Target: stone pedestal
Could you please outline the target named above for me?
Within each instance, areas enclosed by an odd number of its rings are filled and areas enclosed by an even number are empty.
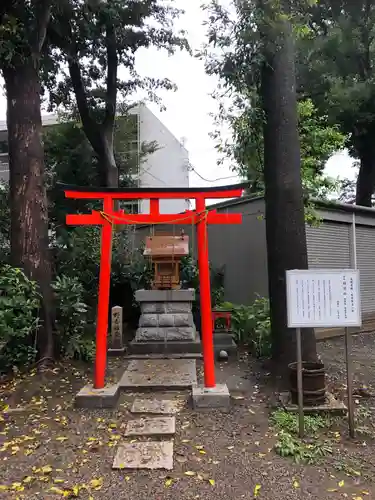
[[[141,315],[138,328],[134,340],[131,344],[131,351],[138,354],[155,353],[179,353],[188,352],[195,353],[200,352],[200,341],[194,324],[192,312],[192,305],[195,298],[195,292],[193,288],[186,290],[138,290],[135,295],[136,301],[140,303]]]

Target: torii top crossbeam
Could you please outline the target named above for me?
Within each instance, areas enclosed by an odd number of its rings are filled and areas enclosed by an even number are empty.
[[[101,225],[101,252],[97,319],[96,332],[96,348],[94,389],[103,389],[105,380],[109,302],[112,244],[112,226],[116,224],[151,224],[192,224],[197,225],[198,254],[198,263],[200,284],[201,330],[204,364],[204,372],[205,388],[215,387],[214,347],[212,331],[210,277],[208,251],[207,224],[239,224],[243,221],[241,214],[226,214],[206,209],[206,199],[236,198],[241,196],[248,183],[216,187],[182,188],[104,188],[82,187],[60,184],[60,188],[64,190],[66,198],[74,199],[103,200],[103,211],[93,211],[89,214],[70,214],[66,216],[66,224],[71,225]],[[177,214],[160,214],[159,205],[160,199],[195,199],[196,209]],[[114,210],[114,200],[133,200],[135,199],[150,199],[150,214],[128,214],[121,210]]]

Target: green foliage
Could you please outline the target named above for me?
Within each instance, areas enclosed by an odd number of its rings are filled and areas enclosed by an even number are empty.
[[[23,366],[27,366],[35,360],[36,352],[36,337],[39,326],[39,321],[38,316],[40,304],[40,296],[38,292],[36,283],[27,278],[21,269],[15,268],[6,264],[0,266],[0,344],[5,345],[2,349],[0,355],[0,364],[1,368],[6,370],[14,366],[18,367]]]
[[[156,79],[149,76],[143,78],[137,74],[135,67],[135,54],[142,48],[156,47],[171,54],[179,48],[187,50],[188,46],[183,32],[175,33],[173,26],[174,21],[182,12],[161,0],[145,0],[125,2],[118,0],[83,2],[79,0],[68,0],[59,8],[53,10],[48,32],[49,51],[45,63],[46,78],[45,85],[51,92],[51,105],[62,106],[75,114],[78,105],[80,115],[82,110],[80,100],[82,96],[75,93],[76,83],[83,83],[85,104],[90,114],[90,118],[98,125],[114,111],[112,107],[115,103],[112,99],[113,84],[125,99],[136,90],[143,89],[152,98],[156,99],[155,90],[159,88],[174,89],[173,84],[167,79]],[[119,65],[123,68],[121,79],[117,72]],[[79,64],[73,67],[72,60]],[[106,82],[107,74],[111,75]]]
[[[297,42],[297,61],[298,91],[301,96],[310,97],[321,115],[327,115],[330,121],[338,126],[346,138],[346,145],[352,157],[361,160],[360,172],[366,172],[363,184],[364,194],[359,184],[358,193],[362,203],[370,206],[372,197],[367,195],[375,188],[374,183],[375,176],[373,162],[374,152],[373,137],[375,129],[374,82],[375,75],[374,66],[375,5],[365,0],[345,0],[336,5],[326,2],[318,2],[310,10],[309,32]]]
[[[277,410],[270,415],[270,422],[272,426],[277,432],[278,439],[275,445],[275,450],[280,456],[293,458],[298,463],[317,463],[325,456],[332,453],[332,449],[327,441],[322,442],[317,439],[317,433],[331,425],[330,419],[319,415],[313,416],[305,415],[304,422],[306,434],[315,437],[314,441],[309,443],[302,441],[297,437],[298,433],[298,415],[282,410]]]
[[[292,457],[296,463],[316,464],[320,462],[324,457],[332,453],[332,448],[328,442],[324,442],[316,441],[312,443],[306,443],[289,433],[281,430],[278,434],[278,440],[274,447],[276,453],[283,457]]]
[[[271,342],[271,328],[270,315],[269,300],[259,296],[250,306],[242,305],[235,305],[228,302],[225,302],[220,305],[220,308],[232,311],[232,328],[238,342],[247,345],[254,356],[259,357],[269,357],[271,354],[272,343]]]
[[[180,274],[183,289],[184,288],[194,288],[196,291],[196,308],[199,309],[200,297],[199,274],[197,263],[190,255],[181,259]],[[215,269],[210,265],[211,291],[211,304],[212,308],[219,306],[222,303],[224,295],[224,288],[223,284],[224,276],[222,269]]]
[[[224,142],[221,137],[220,130],[212,135],[217,141],[217,148],[224,158],[232,159],[232,169],[251,182],[250,193],[261,195],[264,191],[263,166],[263,137],[264,115],[262,107],[260,91],[260,71],[264,62],[262,54],[265,39],[260,36],[260,27],[270,22],[274,28],[274,22],[267,19],[267,10],[258,10],[252,1],[238,2],[235,9],[225,10],[219,1],[215,0],[205,7],[209,11],[208,34],[209,42],[201,56],[205,58],[207,73],[219,76],[221,83],[213,96],[220,102],[219,112],[215,119],[219,130],[225,122],[231,128],[232,137]],[[304,98],[298,104],[300,145],[301,149],[301,176],[306,197],[325,198],[337,189],[337,182],[325,175],[323,171],[327,160],[336,152],[344,147],[347,137],[336,125],[330,124],[328,113],[321,114],[311,99]],[[298,38],[303,38],[310,32],[306,24],[306,3],[295,3],[292,14],[294,27],[298,29]],[[307,219],[311,214],[311,210],[307,207]]]
[[[0,264],[7,262],[9,257],[10,247],[10,221],[9,198],[9,184],[4,183],[0,182]]]
[[[89,308],[87,304],[83,302],[84,290],[82,285],[76,277],[70,277],[63,275],[57,277],[53,285],[56,301],[57,308],[56,313],[56,324],[57,342],[62,356],[69,359],[78,359],[86,361],[91,361],[95,353],[94,332],[93,325],[88,324],[89,314]]]
[[[279,431],[283,431],[287,432],[291,434],[298,434],[298,415],[294,413],[284,411],[280,409],[272,413],[270,417],[270,421],[271,425]],[[325,428],[330,425],[328,419],[320,415],[310,416],[312,415],[305,415],[304,422],[306,435],[316,434],[320,430]]]

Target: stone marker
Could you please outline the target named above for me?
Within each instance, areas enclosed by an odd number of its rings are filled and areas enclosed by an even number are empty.
[[[127,443],[119,446],[118,450],[114,459],[112,469],[160,469],[173,470],[173,441],[147,441],[149,442]]]
[[[129,437],[132,436],[170,436],[175,434],[175,417],[155,417],[151,418],[142,418],[134,420],[130,420],[127,424],[125,432],[125,436]]]
[[[131,413],[163,414],[172,415],[178,413],[183,406],[185,405],[185,401],[179,400],[169,400],[147,399],[142,399],[136,398],[131,409]]]
[[[124,349],[123,340],[123,311],[122,307],[118,306],[113,306],[111,313],[111,324],[110,347],[110,351],[121,351]]]

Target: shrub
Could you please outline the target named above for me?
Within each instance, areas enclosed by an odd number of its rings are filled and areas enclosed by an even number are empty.
[[[95,353],[94,330],[89,321],[89,308],[83,300],[84,290],[82,285],[76,277],[71,277],[63,275],[56,278],[56,280],[53,284],[56,298],[56,325],[57,341],[61,356],[70,359],[78,359],[86,361],[91,361]]]
[[[271,326],[270,319],[269,300],[262,297],[258,297],[251,306],[241,305],[237,305],[227,302],[222,303],[220,308],[232,311],[232,328],[238,343],[244,344],[248,346],[251,353],[257,357],[270,357],[272,347],[271,338]]]
[[[13,367],[26,366],[35,361],[36,353],[36,335],[39,327],[38,316],[40,305],[40,296],[37,290],[37,286],[35,282],[28,279],[21,269],[5,264],[0,266],[0,344],[3,345],[0,356],[0,364],[1,370],[7,370]]]

